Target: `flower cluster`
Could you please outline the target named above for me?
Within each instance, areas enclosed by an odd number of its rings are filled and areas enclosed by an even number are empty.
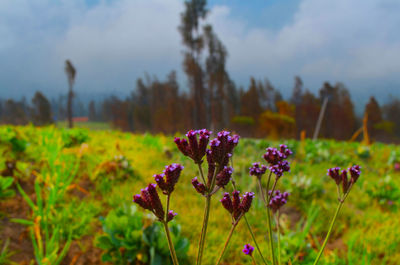
[[[133,196],[133,201],[143,208],[152,211],[159,221],[164,222],[164,221],[168,222],[172,220],[177,214],[170,210],[168,212],[165,216],[165,212],[156,188],[158,186],[154,183],[150,183],[146,188],[141,190],[141,193]],[[156,182],[163,193],[168,196],[171,194],[179,178],[180,174],[184,167],[178,164],[173,164],[166,167],[162,174],[156,175],[154,177]]]
[[[272,193],[272,197],[269,203],[268,207],[272,209],[273,213],[274,213],[280,209],[281,207],[287,203],[287,198],[288,200],[289,193],[285,192],[281,193],[278,189],[274,192],[270,191],[269,192],[270,197]]]
[[[249,168],[251,177],[252,176],[256,176],[257,178],[261,178],[262,175],[265,174],[266,170],[267,170],[267,166],[263,165],[259,165],[261,164],[257,162],[258,163],[253,163],[252,167]]]
[[[220,200],[223,206],[232,216],[234,221],[238,221],[243,214],[249,211],[250,208],[254,197],[254,193],[252,192],[246,192],[243,196],[243,198],[240,197],[240,191],[236,190],[232,192],[232,199],[229,193],[224,193],[224,197]]]
[[[179,178],[180,174],[184,167],[182,165],[176,164],[175,163],[165,167],[165,169],[162,174],[160,174],[154,175],[154,178],[159,187],[163,192],[165,195],[169,195],[174,189],[174,187],[177,182]]]
[[[357,181],[361,173],[361,168],[359,165],[355,165],[345,170],[340,171],[340,168],[338,167],[328,169],[328,171],[327,175],[331,177],[336,183],[338,186],[342,183],[342,190],[343,194],[344,194],[348,193],[353,184]],[[348,177],[349,173],[350,175],[350,180]]]
[[[205,129],[200,130],[190,130],[186,135],[189,140],[181,139],[177,137],[174,140],[179,150],[186,156],[190,157],[197,164],[201,164],[203,158],[206,153],[206,149],[209,141],[209,138],[212,132]],[[197,135],[199,135],[199,139],[197,139]]]
[[[225,166],[223,170],[216,176],[216,185],[223,188],[228,184],[231,178],[233,172],[233,168],[231,167],[227,167]]]
[[[245,255],[250,255],[251,257],[254,250],[254,247],[249,244],[245,244],[247,245],[244,245],[244,247],[242,251]]]
[[[214,185],[224,188],[229,182],[231,178],[233,170],[231,167],[228,167],[229,159],[232,156],[233,150],[238,143],[239,139],[239,135],[231,135],[231,133],[227,131],[222,131],[218,133],[216,138],[210,141],[209,148],[207,150],[207,146],[211,132],[205,129],[201,130],[191,130],[186,135],[188,139],[175,138],[175,142],[179,150],[185,155],[193,159],[196,164],[201,165],[204,157],[206,154],[208,166],[207,178],[206,183],[201,183],[197,177],[192,179],[192,184],[196,191],[202,195],[211,194],[214,188]]]
[[[284,172],[288,172],[290,171],[290,167],[289,163],[286,159],[292,154],[292,151],[285,145],[280,145],[280,146],[279,150],[275,148],[270,147],[266,149],[266,153],[262,156],[269,164],[269,170],[276,175],[277,178],[280,178],[283,174]]]

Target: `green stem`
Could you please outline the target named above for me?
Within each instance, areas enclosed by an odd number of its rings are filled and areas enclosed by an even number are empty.
[[[329,229],[322,246],[314,263],[312,264],[314,265],[318,264],[319,260],[321,257],[328,240],[332,231],[332,229],[337,218],[339,212],[343,204],[344,200],[340,201],[339,202],[339,203],[333,218],[330,225]]]
[[[246,217],[246,215],[243,216],[249,231],[252,237],[254,243],[258,252],[261,257],[264,264],[267,265],[267,264],[264,257],[263,256],[258,244],[255,237],[251,227]]]
[[[242,216],[244,217],[247,227],[250,233],[254,243],[258,252],[261,257],[264,264],[267,265],[267,264],[264,257],[263,256],[261,251],[254,234],[250,225],[247,219],[246,215]],[[231,182],[234,189],[235,190],[237,190],[236,185],[236,183],[232,175]],[[231,165],[233,169],[233,155],[231,158]]]
[[[206,200],[203,222],[201,234],[199,243],[197,261],[196,265],[200,265],[202,261],[202,257],[204,248],[205,241],[207,229],[209,217],[210,207],[211,196],[209,195],[207,195]]]
[[[273,265],[277,264],[276,263],[275,255],[274,250],[273,242],[272,231],[271,218],[270,214],[270,210],[271,209],[267,208],[267,216],[268,228],[270,247],[271,258]]]
[[[204,177],[203,171],[200,163],[197,164],[199,169],[200,175],[205,186],[206,184],[207,186],[207,183]]]
[[[172,242],[168,226],[168,223],[165,221],[161,222],[163,223],[167,239],[168,240],[168,244],[171,255],[172,260],[174,265],[179,265],[179,264],[174,247],[174,246]]]
[[[279,211],[276,217],[277,228],[278,238],[278,265],[281,265],[281,253],[280,236],[280,225],[279,220],[280,214]]]
[[[235,221],[234,225],[233,223],[230,231],[230,232],[225,243],[220,255],[216,264],[217,265],[219,265],[225,252],[230,240],[237,225],[240,219],[240,216],[237,221]]]
[[[273,186],[271,190],[271,194],[269,196],[268,194],[268,199],[267,203],[268,205],[273,196],[274,190],[275,192],[276,185],[278,181],[278,178],[276,178],[274,182]],[[268,193],[270,192],[268,191],[267,191]]]
[[[273,244],[272,229],[271,221],[270,210],[267,202],[264,195],[261,182],[261,179],[258,179],[258,183],[262,199],[266,208],[267,208],[267,220],[268,226],[269,244],[270,250],[272,263],[275,265],[275,257]],[[270,181],[271,173],[270,174],[268,180],[268,182]],[[269,185],[269,182],[267,185],[267,189]]]

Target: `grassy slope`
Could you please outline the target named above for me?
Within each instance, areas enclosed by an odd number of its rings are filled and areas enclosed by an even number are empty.
[[[290,191],[292,195],[282,217],[287,236],[282,238],[284,251],[283,258],[290,257],[298,262],[305,258],[301,264],[308,264],[317,253],[311,248],[322,240],[336,205],[336,188],[333,181],[326,176],[326,169],[335,166],[347,167],[356,163],[362,165],[362,176],[350,195],[337,221],[334,233],[325,256],[320,264],[346,264],[345,259],[350,264],[395,264],[400,257],[400,221],[397,208],[400,200],[394,201],[392,206],[378,200],[367,194],[367,190],[372,190],[387,174],[392,176],[390,184],[400,189],[400,174],[393,171],[392,166],[387,164],[391,151],[400,149],[396,146],[376,144],[369,148],[370,158],[361,158],[364,149],[356,143],[351,144],[333,141],[305,142],[289,141],[285,142],[296,152],[292,164],[292,172],[283,176],[277,189]],[[137,193],[148,183],[153,181],[152,175],[162,172],[165,165],[172,163],[180,163],[186,166],[172,198],[171,208],[178,213],[176,221],[182,225],[184,235],[190,239],[191,245],[189,253],[193,258],[196,256],[197,242],[201,227],[204,201],[192,188],[190,180],[198,174],[196,169],[190,161],[179,153],[173,143],[173,137],[145,135],[135,135],[111,131],[90,131],[87,146],[67,148],[63,152],[74,153],[83,152],[82,160],[78,178],[91,177],[100,163],[111,160],[118,155],[124,155],[130,162],[135,172],[140,178],[113,184],[111,191],[102,197],[102,213],[104,214],[110,209],[126,203],[131,204],[133,194]],[[262,162],[261,157],[266,147],[278,145],[280,143],[261,140],[242,139],[234,153],[235,177],[242,192],[249,191],[257,192],[255,179],[248,176],[248,169],[253,162]],[[219,192],[213,197],[213,201],[204,260],[204,264],[213,264],[229,230],[231,218],[218,202],[223,193]],[[32,159],[37,161],[47,158],[38,156],[37,151],[38,140],[45,131],[53,131],[61,140],[61,130],[53,128],[18,127],[17,130],[21,137],[26,137],[30,143],[21,163],[24,167],[30,167],[28,161]],[[244,244],[252,242],[243,221],[233,237],[224,260],[240,264],[250,264],[250,260],[241,253]],[[261,247],[267,257],[266,227],[265,212],[261,204],[257,200],[247,217],[254,228]],[[300,232],[296,232],[295,224],[305,217],[310,208],[318,209],[318,214],[308,235],[303,239]],[[100,192],[94,189],[84,202],[89,205],[97,204]],[[389,184],[382,184],[381,190],[388,190]],[[4,156],[0,161],[0,167],[3,167]],[[95,217],[93,223],[98,222]],[[96,184],[102,181],[97,179]]]

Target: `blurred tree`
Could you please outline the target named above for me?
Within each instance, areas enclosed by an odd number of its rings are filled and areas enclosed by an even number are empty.
[[[376,126],[383,122],[382,112],[378,102],[377,103],[376,99],[372,96],[369,101],[366,105],[365,108],[365,112],[368,116],[368,120],[367,127],[370,138],[375,139],[379,136],[380,132],[380,131]]]
[[[29,121],[27,113],[28,106],[27,106],[25,101],[23,99],[19,102],[13,100],[13,99],[9,99],[4,103],[3,112],[3,116],[2,123],[8,124],[19,125],[26,125]]]
[[[191,93],[193,100],[193,106],[192,110],[193,120],[193,126],[196,128],[200,128],[207,127],[207,119],[208,115],[207,110],[207,104],[206,100],[207,94],[204,84],[204,72],[201,63],[201,55],[204,48],[204,40],[202,32],[199,31],[199,25],[202,19],[204,20],[208,12],[206,8],[206,0],[192,0],[188,1],[185,1],[185,9],[183,13],[181,13],[181,24],[178,28],[182,36],[183,43],[186,47],[186,51],[184,53],[184,70],[188,77],[190,85]]]
[[[76,70],[72,64],[69,60],[66,60],[65,63],[65,70],[67,77],[69,86],[68,99],[67,108],[67,112],[69,128],[72,128],[73,126],[73,122],[72,115],[73,117],[72,110],[72,100],[74,95],[73,91],[73,87],[75,80],[76,74]]]
[[[90,121],[97,121],[97,116],[95,102],[92,100],[91,100],[88,107],[88,117]]]
[[[400,137],[400,100],[397,98],[390,97],[392,98],[390,102],[389,102],[383,106],[383,110],[384,116],[386,120],[393,123],[394,125],[394,134],[398,137]]]
[[[51,106],[49,100],[39,91],[37,91],[32,99],[32,105],[33,103],[31,115],[33,122],[36,126],[41,126],[53,123],[52,115],[51,110]]]
[[[296,106],[300,105],[301,103],[302,97],[303,83],[302,79],[298,76],[296,76],[295,79],[295,83],[293,89],[292,95],[290,101],[290,102]]]
[[[342,140],[349,139],[352,135],[356,129],[354,109],[353,104],[351,100],[350,95],[347,89],[342,83],[337,83],[334,87],[327,82],[325,82],[323,86],[320,90],[320,99],[321,103],[325,98],[328,98],[328,103],[325,114],[323,118],[321,129],[321,136],[328,138],[332,138]]]

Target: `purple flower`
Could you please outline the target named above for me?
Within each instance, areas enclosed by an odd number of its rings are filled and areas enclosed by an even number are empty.
[[[194,188],[195,188],[197,192],[203,195],[205,194],[206,190],[206,188],[204,184],[199,182],[197,178],[198,177],[196,177],[192,179],[192,184]]]
[[[200,164],[202,163],[202,160],[206,152],[207,145],[209,141],[209,137],[211,134],[211,132],[205,129],[200,130],[192,130],[188,131],[186,135],[188,140],[176,137],[174,140],[178,148],[184,155],[189,157],[194,160],[195,163]]]
[[[249,168],[251,177],[252,176],[256,176],[257,178],[261,178],[262,175],[265,174],[266,170],[267,170],[267,166],[263,165],[260,166],[260,163],[256,162],[258,163],[253,163],[253,166]]]
[[[254,250],[254,247],[249,244],[245,244],[247,245],[244,245],[244,247],[242,251],[245,255],[250,255],[251,257]]]
[[[290,172],[290,166],[288,161],[287,160],[283,160],[274,165],[270,166],[269,168],[273,174],[274,173],[279,179],[283,174],[285,172]]]
[[[240,137],[237,135],[230,136],[230,132],[224,131],[222,131],[218,133],[217,138],[212,140],[210,143],[210,153],[209,151],[210,158],[210,162],[218,164],[220,169],[222,170],[225,165],[226,167],[229,162],[229,159],[232,155],[234,147],[237,146]]]
[[[243,197],[242,201],[240,205],[241,210],[245,213],[248,212],[251,206],[253,198],[254,198],[254,193],[252,192],[246,192],[244,196]]]
[[[216,176],[216,185],[223,188],[228,184],[231,178],[233,170],[231,167],[227,167],[225,166],[223,170]]]
[[[173,221],[173,219],[177,214],[178,213],[174,213],[171,209],[168,213],[167,218],[167,222],[170,222],[172,219]]]
[[[183,169],[183,166],[175,163],[165,167],[163,174],[158,175],[154,175],[154,178],[159,187],[163,192],[166,196],[167,195],[171,194],[179,178],[180,174]]]
[[[229,211],[228,212],[232,214],[233,212],[233,204],[230,196],[229,193],[224,193],[224,195],[223,197],[220,201],[225,209]]]
[[[161,202],[156,189],[156,184],[149,184],[145,189],[148,193],[151,206],[154,213],[160,220],[163,220],[165,213]]]
[[[331,177],[334,181],[335,179],[336,184],[339,185],[341,183],[342,179],[340,175],[340,168],[338,167],[334,167],[336,168],[332,168],[328,169],[328,171],[327,175]]]
[[[254,193],[250,192],[246,192],[242,199],[239,194],[241,192],[236,190],[232,192],[232,199],[229,193],[224,193],[224,197],[220,200],[223,206],[232,216],[234,221],[238,221],[238,220],[244,213],[248,212],[251,206],[253,198],[254,198]]]
[[[359,165],[355,165],[353,166],[348,169],[350,173],[351,177],[351,181],[353,185],[358,179],[361,173],[361,167]]]
[[[273,195],[269,203],[269,207],[272,209],[273,213],[274,213],[280,209],[281,207],[287,203],[287,198],[288,200],[289,193],[286,192],[282,193],[278,190],[276,190]],[[271,194],[271,191],[268,193]]]
[[[232,197],[233,197],[232,201],[233,209],[233,217],[236,221],[239,218],[242,212],[240,205],[241,197],[239,195],[240,193],[241,192],[236,190],[232,192]]]

